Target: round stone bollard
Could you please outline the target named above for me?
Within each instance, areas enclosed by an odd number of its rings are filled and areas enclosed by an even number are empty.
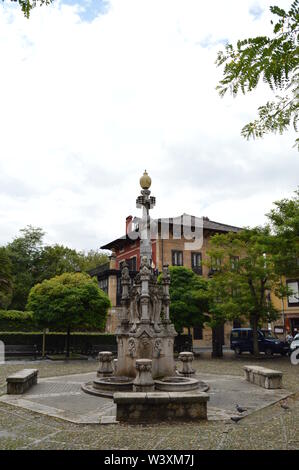
[[[116,375],[117,371],[117,369],[118,359],[114,359],[113,361],[114,375]]]
[[[135,365],[137,373],[135,380],[133,382],[133,392],[147,392],[154,391],[155,384],[152,375],[152,360],[148,359],[137,359]]]
[[[192,362],[194,359],[194,354],[191,352],[181,352],[179,355],[179,359],[182,363],[183,364],[183,368],[179,373],[184,376],[189,377],[195,374],[195,372],[193,368],[192,367]]]
[[[113,375],[113,367],[112,363],[113,359],[113,353],[109,351],[102,351],[98,353],[99,364],[99,368],[97,372],[97,376],[100,377],[109,377]]]

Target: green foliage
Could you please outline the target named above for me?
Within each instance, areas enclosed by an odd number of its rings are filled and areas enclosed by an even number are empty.
[[[96,251],[92,250],[86,253],[77,251],[69,248],[62,245],[44,246],[43,239],[45,234],[41,228],[36,228],[29,226],[21,230],[21,235],[7,245],[7,253],[10,259],[14,285],[12,299],[10,305],[11,309],[24,310],[30,289],[36,284],[66,272],[75,272],[82,271],[84,272],[108,261],[108,256],[101,251]]]
[[[11,310],[0,310],[0,331],[34,331],[36,328],[33,318],[32,312],[27,312]]]
[[[282,285],[281,278],[276,269],[276,252],[278,245],[278,240],[276,236],[271,234],[270,227],[267,226],[263,228],[245,229],[237,233],[231,233],[223,235],[215,235],[211,240],[211,248],[208,253],[212,257],[216,257],[222,261],[209,284],[211,323],[218,324],[227,320],[241,319],[250,321],[254,331],[255,345],[255,353],[258,354],[257,335],[257,326],[266,321],[271,321],[277,319],[278,313],[271,300],[270,292],[275,294],[279,297],[286,295],[287,289]]]
[[[29,292],[32,286],[36,283],[38,275],[38,267],[40,255],[42,248],[42,240],[45,233],[39,228],[35,228],[31,226],[28,226],[20,231],[22,235],[15,238],[12,242],[7,245],[7,252],[12,264],[12,271],[14,287],[12,301],[10,305],[10,308],[18,310],[24,310]]]
[[[110,261],[106,253],[101,250],[89,250],[87,253],[83,252],[79,252],[79,264],[81,271],[86,272],[96,268],[101,265],[106,263]]]
[[[299,237],[299,189],[295,191],[295,196],[291,199],[283,199],[279,201],[274,202],[275,208],[270,211],[267,215],[271,222],[274,231],[277,235],[292,236]]]
[[[36,269],[37,273],[35,281],[37,282],[41,282],[46,279],[49,279],[57,275],[62,274],[66,272],[75,272],[80,270],[80,257],[76,251],[72,249],[57,244],[53,246],[46,246],[41,249],[39,255],[36,265]]]
[[[92,279],[87,274],[79,273],[65,273],[36,285],[31,289],[28,300],[27,309],[33,312],[34,319],[36,323],[43,327],[60,328],[67,330],[88,326],[101,330],[105,327],[107,313],[111,304],[107,295],[98,287],[96,279]]]
[[[221,97],[229,90],[235,97],[240,91],[244,94],[255,89],[261,78],[273,91],[278,90],[284,94],[276,97],[275,101],[269,102],[258,108],[258,118],[242,128],[242,135],[247,138],[260,138],[267,133],[284,132],[292,125],[297,132],[299,101],[298,34],[299,26],[299,0],[294,0],[288,12],[276,6],[270,7],[272,14],[279,17],[274,26],[272,38],[261,36],[237,41],[237,45],[227,44],[224,51],[218,52],[216,63],[219,67],[224,65],[223,78],[217,87]],[[296,141],[299,148],[299,138]]]
[[[203,325],[206,318],[205,314],[208,310],[208,281],[205,279],[197,275],[190,269],[183,267],[178,267],[170,266],[169,268],[171,277],[170,292],[170,317],[178,332],[182,332],[184,327],[190,328],[190,327]]]
[[[12,279],[12,267],[10,259],[7,253],[6,248],[0,246],[0,308],[5,309],[7,308],[11,301],[13,284]]]
[[[279,274],[295,278],[299,277],[299,190],[297,190],[294,197],[291,199],[283,199],[274,203],[275,207],[267,216],[271,222],[272,229],[276,236],[276,242],[274,248],[274,253],[276,265],[276,269]]]
[[[33,8],[34,8],[38,5],[40,6],[44,5],[48,5],[52,3],[54,1],[52,0],[10,0],[13,2],[18,2],[25,17],[28,19]],[[3,1],[5,0],[1,0]]]

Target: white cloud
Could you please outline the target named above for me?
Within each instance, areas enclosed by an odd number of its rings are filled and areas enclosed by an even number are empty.
[[[125,215],[136,212],[135,203],[140,175],[146,167],[153,178],[153,194],[157,196],[157,206],[152,215],[171,216],[184,212],[202,215],[227,223],[248,225],[261,223],[273,200],[291,195],[295,187],[299,166],[297,153],[292,147],[293,135],[270,136],[259,142],[247,142],[240,137],[240,128],[254,116],[257,106],[271,95],[265,87],[250,96],[220,99],[214,88],[222,72],[216,69],[214,61],[224,39],[230,41],[271,31],[269,8],[273,0],[239,0],[204,2],[192,0],[111,0],[107,12],[88,22],[80,17],[80,5],[66,5],[56,1],[52,7],[36,8],[28,21],[20,11],[7,5],[0,10],[0,57],[1,61],[0,112],[0,212],[1,220],[0,243],[7,243],[26,223],[41,226],[48,232],[48,241],[62,243],[78,248],[95,248],[123,233]],[[290,1],[280,1],[281,6],[288,7]]]

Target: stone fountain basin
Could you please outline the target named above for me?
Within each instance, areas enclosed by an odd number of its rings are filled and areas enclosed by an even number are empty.
[[[98,378],[92,381],[82,385],[82,390],[87,393],[98,396],[109,397],[113,397],[113,394],[117,392],[133,392],[133,380],[131,377],[113,376],[111,377],[106,377]]]
[[[170,377],[166,377],[159,380],[155,380],[155,389],[160,391],[171,392],[182,392],[195,390],[203,392],[208,391],[209,387],[206,383],[199,380],[195,378],[187,377],[172,376]]]

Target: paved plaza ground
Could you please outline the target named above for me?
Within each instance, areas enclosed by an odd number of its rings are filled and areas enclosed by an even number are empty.
[[[243,365],[253,363],[282,371],[284,375],[284,388],[293,393],[288,399],[289,410],[282,409],[279,401],[256,411],[253,405],[257,403],[256,398],[243,396],[241,405],[247,406],[251,413],[235,425],[230,419],[212,420],[206,422],[178,424],[165,424],[141,426],[132,426],[116,424],[107,425],[91,424],[77,424],[0,402],[0,449],[119,449],[123,450],[138,449],[152,450],[201,449],[299,449],[299,366],[292,366],[288,358],[264,358],[257,361],[246,355],[236,358],[226,351],[224,359],[210,359],[209,353],[203,353],[199,359],[194,362],[195,369],[204,379],[211,382],[211,408],[219,406],[212,392],[223,382],[225,408],[233,413],[236,397],[234,389],[230,397],[228,387],[230,383],[240,384],[243,376]],[[39,377],[53,379],[40,382],[44,388],[48,383],[58,383],[54,377],[68,375],[66,382],[77,385],[81,373],[90,378],[97,368],[97,361],[87,361],[53,362],[48,361],[25,363],[8,363],[0,366],[0,394],[5,395],[5,379],[7,375],[26,367],[35,367],[39,369]],[[70,388],[66,383],[63,390],[54,389],[48,398],[41,397],[41,392],[32,400],[40,404],[50,399],[54,409],[57,404],[54,394],[60,392],[60,399],[70,393],[71,397],[78,397],[79,389]],[[91,402],[86,400],[82,406],[84,416],[94,416],[89,407]],[[109,407],[107,401],[107,414],[111,414]],[[224,375],[232,376],[223,380]]]

